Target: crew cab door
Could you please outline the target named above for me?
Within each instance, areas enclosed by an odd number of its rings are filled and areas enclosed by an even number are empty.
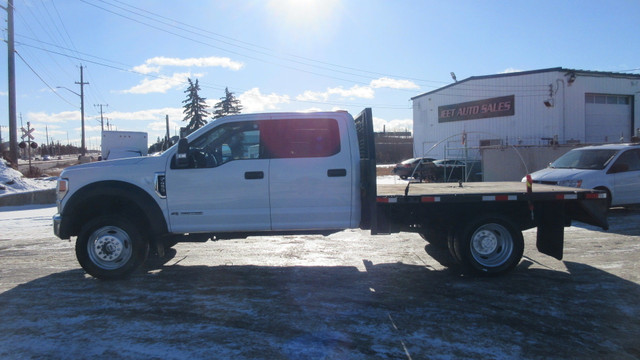
[[[166,172],[166,187],[169,219],[172,232],[258,231],[270,229],[269,187],[269,160],[260,158],[260,128],[258,122],[247,121],[224,123],[203,134],[190,142],[187,154],[187,168],[178,168],[175,163],[175,156]]]
[[[270,158],[269,174],[270,178],[269,190],[270,196],[272,230],[284,230],[341,229],[350,227],[352,212],[352,182],[353,176],[347,130],[344,123],[332,118],[305,117],[301,115],[297,118],[276,119],[262,122],[263,129],[262,133],[266,156]]]

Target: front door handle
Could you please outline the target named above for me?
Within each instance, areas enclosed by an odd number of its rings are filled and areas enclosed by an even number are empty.
[[[245,172],[244,176],[246,180],[263,179],[264,177],[264,172],[262,171],[252,171],[248,172]]]
[[[347,170],[345,169],[329,169],[327,172],[327,176],[330,177],[345,177],[347,174]]]

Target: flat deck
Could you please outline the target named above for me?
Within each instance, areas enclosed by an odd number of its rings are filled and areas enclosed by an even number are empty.
[[[483,195],[492,194],[496,195],[517,194],[527,194],[526,182],[469,182],[462,184],[461,188],[458,183],[411,183],[409,190],[408,196],[440,196],[451,195],[455,196],[464,195]],[[533,184],[532,188],[533,194],[548,193],[586,193],[593,192],[592,190],[566,187],[551,185]],[[401,184],[383,184],[377,185],[377,196],[404,196],[407,183]]]

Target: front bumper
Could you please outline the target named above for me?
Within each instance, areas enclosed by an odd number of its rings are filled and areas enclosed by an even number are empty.
[[[62,216],[59,214],[55,214],[53,217],[53,226],[54,234],[58,237],[62,239],[61,230]]]

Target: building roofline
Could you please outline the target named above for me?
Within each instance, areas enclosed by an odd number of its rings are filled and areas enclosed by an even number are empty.
[[[437,89],[424,93],[411,98],[411,101],[421,97],[439,92],[443,90],[469,81],[517,76],[527,75],[550,72],[566,72],[567,74],[572,73],[576,75],[589,76],[606,76],[620,78],[640,79],[640,74],[634,74],[610,72],[569,69],[561,67],[556,67],[550,68],[536,70],[517,72],[506,73],[477,76],[473,76]]]

